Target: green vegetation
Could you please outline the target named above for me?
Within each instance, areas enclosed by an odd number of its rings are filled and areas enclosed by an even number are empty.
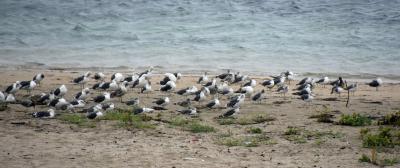
[[[274,141],[269,137],[264,134],[260,134],[260,135],[251,136],[235,137],[225,135],[218,137],[217,141],[216,142],[217,144],[226,146],[230,147],[235,146],[254,147],[256,147],[262,145],[269,145],[276,144],[276,142]]]
[[[398,111],[398,112],[386,115],[386,116],[377,123],[380,125],[387,125],[400,126],[400,111]]]
[[[100,120],[106,120],[119,121],[118,126],[129,129],[135,128],[140,129],[154,129],[155,127],[156,126],[148,122],[152,120],[152,117],[145,115],[132,115],[130,110],[117,109],[106,113],[103,117],[100,118]]]
[[[371,163],[371,159],[367,156],[368,155],[362,154],[361,158],[359,158],[359,162],[364,162]]]
[[[398,136],[397,137],[398,132],[394,131],[390,128],[380,128],[379,132],[375,133],[370,133],[369,131],[362,134],[361,135],[363,142],[363,146],[367,148],[383,147],[387,147],[392,148],[396,145],[400,145],[400,140]]]
[[[78,114],[63,114],[62,116],[61,114],[60,120],[64,121],[64,122],[77,125],[81,127],[85,127],[92,128],[96,127],[96,125],[95,121],[92,121],[86,118],[86,116]]]
[[[296,143],[305,143],[309,140],[314,140],[317,145],[319,145],[325,142],[326,138],[341,138],[343,135],[341,133],[329,131],[324,132],[320,131],[311,131],[303,129],[296,127],[290,127],[284,132],[283,137],[287,140]]]
[[[252,127],[248,129],[247,132],[254,134],[261,134],[262,133],[262,129],[260,128],[254,127]]]
[[[315,114],[309,117],[310,118],[317,118],[318,123],[319,122],[326,123],[333,123],[333,119],[332,121],[333,115],[329,113],[331,113],[331,111],[327,106],[323,106],[323,109],[319,111],[317,111],[317,114]]]
[[[399,163],[399,159],[397,158],[388,158],[378,159],[378,154],[375,149],[372,149],[371,152],[371,158],[365,154],[362,154],[361,158],[359,158],[359,162],[371,163],[372,164],[383,167],[386,166],[391,166],[395,165]]]
[[[339,120],[338,124],[342,125],[355,126],[361,126],[370,125],[371,123],[371,119],[367,117],[360,114],[354,113],[350,115],[346,115],[344,114],[342,115],[340,120]]]
[[[218,118],[217,121],[220,125],[229,125],[234,124],[245,125],[249,125],[263,123],[272,121],[277,120],[273,117],[271,117],[267,115],[252,115],[254,116],[238,118],[238,119],[232,117],[224,118]]]
[[[205,124],[206,123],[202,123],[197,119],[189,119],[184,117],[178,116],[177,117],[171,118],[171,119],[167,121],[171,126],[175,126],[180,127],[184,130],[187,131],[194,133],[203,133],[214,132],[217,130],[213,127]]]

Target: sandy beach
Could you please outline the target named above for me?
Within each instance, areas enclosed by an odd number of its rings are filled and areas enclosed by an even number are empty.
[[[32,118],[31,113],[36,111],[47,110],[48,106],[38,106],[34,109],[11,103],[5,111],[0,111],[0,167],[156,167],[280,167],[376,167],[376,165],[358,161],[362,154],[371,155],[371,149],[364,147],[359,130],[368,128],[376,132],[381,126],[376,124],[379,118],[400,110],[400,83],[384,83],[378,92],[361,81],[355,95],[350,97],[350,106],[346,108],[347,93],[340,96],[330,93],[331,86],[314,88],[315,98],[310,104],[291,94],[297,81],[291,81],[289,94],[285,97],[275,92],[276,88],[270,90],[266,89],[267,99],[260,104],[254,103],[246,99],[239,114],[231,121],[221,121],[215,118],[224,113],[226,109],[214,109],[200,108],[213,98],[208,97],[206,102],[194,104],[200,109],[197,117],[184,116],[176,111],[184,108],[173,104],[187,98],[174,94],[169,95],[172,103],[167,106],[167,110],[145,114],[151,119],[144,121],[149,127],[120,127],[118,121],[96,119],[84,121],[81,125],[68,122],[62,119],[65,115],[86,115],[82,113],[73,114],[65,111],[56,111],[57,115],[54,119],[40,119]],[[71,100],[74,94],[80,91],[80,85],[73,85],[70,81],[84,72],[56,70],[22,70],[16,71],[2,70],[0,74],[1,79],[0,88],[2,89],[18,80],[31,80],[36,73],[43,72],[46,76],[40,86],[36,87],[32,94],[46,93],[65,83],[68,89],[67,100]],[[337,124],[343,114],[352,114],[357,113],[372,118],[372,124],[365,126],[348,126]],[[139,94],[137,90],[131,90],[123,97],[124,101],[138,96],[141,101],[140,106],[153,107],[152,101],[167,94],[155,91],[149,94]],[[172,122],[176,118],[189,121],[195,121],[214,129],[209,132],[196,133],[183,126]],[[400,158],[400,146],[396,145],[392,148],[385,148],[378,151],[378,159],[389,158]],[[196,82],[199,77],[183,74],[183,78],[177,84],[177,90],[194,85],[200,88]],[[333,115],[333,123],[322,123],[311,117],[322,111]],[[154,89],[159,91],[162,75],[154,75],[151,80]],[[111,101],[120,109],[128,110],[132,108],[120,103],[117,97]],[[248,122],[253,118],[259,116],[267,117],[264,122]],[[27,95],[24,90],[17,92],[16,99],[22,99]],[[298,131],[299,136],[293,137],[288,132],[291,128]],[[267,77],[255,77],[259,84]],[[97,96],[101,92],[93,91],[90,97]],[[400,131],[399,127],[386,126],[396,131]],[[111,72],[106,72],[106,79],[110,80]],[[222,96],[221,103],[226,104],[227,98]],[[264,88],[258,84],[255,90],[259,91]],[[92,79],[87,86],[91,86],[96,82]],[[237,84],[232,86],[235,90],[239,88]],[[94,105],[92,101],[86,106]],[[393,168],[400,165],[394,163]]]

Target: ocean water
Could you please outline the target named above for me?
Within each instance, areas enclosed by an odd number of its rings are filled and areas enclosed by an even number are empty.
[[[67,67],[117,67],[121,66],[132,67],[157,66],[166,70],[195,71],[232,69],[249,73],[274,74],[287,70],[291,70],[300,74],[346,74],[352,76],[379,76],[400,80],[400,0],[218,0],[37,0],[0,0],[0,66],[11,66],[38,63],[48,66]]]

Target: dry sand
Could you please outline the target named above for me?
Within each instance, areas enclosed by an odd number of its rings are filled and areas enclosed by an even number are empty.
[[[292,95],[285,99],[278,94],[267,91],[267,100],[261,104],[256,104],[246,101],[237,117],[238,118],[259,114],[266,114],[277,119],[274,121],[250,125],[219,125],[214,118],[223,113],[223,109],[210,110],[202,109],[199,117],[203,122],[216,128],[217,132],[209,133],[191,133],[163,122],[151,121],[155,125],[155,129],[129,129],[116,127],[115,122],[107,121],[93,121],[97,127],[93,128],[82,127],[56,119],[34,119],[28,114],[48,107],[26,108],[16,104],[9,105],[9,109],[0,112],[0,167],[153,167],[375,167],[367,163],[360,163],[358,160],[363,153],[369,154],[371,149],[363,148],[359,132],[362,127],[354,127],[318,122],[314,119],[308,118],[325,105],[329,107],[335,116],[334,121],[339,120],[341,114],[359,113],[372,116],[381,116],[400,109],[400,84],[385,84],[378,92],[364,84],[360,84],[355,96],[351,98],[350,107],[346,108],[346,96],[342,96],[338,101],[326,101],[325,98],[338,97],[330,94],[330,87],[324,88],[320,86],[315,88],[316,98],[312,103],[306,103]],[[218,137],[229,132],[233,137],[248,136],[247,130],[251,127],[261,128],[265,135],[271,138],[271,144],[262,144],[256,147],[247,147],[241,146],[229,147],[217,143]],[[71,79],[82,73],[48,70],[44,72],[46,77],[41,86],[36,89],[33,93],[38,94],[67,83],[69,99],[80,90],[80,86],[70,84]],[[330,132],[338,133],[343,136],[335,138],[324,137],[320,140],[310,139],[305,143],[297,143],[286,140],[283,134],[291,125],[311,131]],[[16,72],[12,71],[0,71],[0,88],[4,89],[8,85],[18,80],[28,80],[39,71],[33,70],[21,70]],[[148,95],[138,95],[137,91],[131,91],[123,98],[140,97],[144,105],[151,107],[151,101],[155,98],[161,96],[159,92],[154,92]],[[179,89],[192,85],[198,77],[185,76],[177,85]],[[161,112],[166,116],[179,116],[175,109],[183,109],[174,105],[168,105],[171,110],[149,114],[154,116]],[[397,148],[385,150],[381,156],[392,157],[400,155],[400,150]],[[152,77],[153,89],[159,89],[157,82],[162,76]],[[182,101],[185,97],[171,95],[172,102]],[[24,97],[26,91],[19,91],[16,98]],[[129,108],[120,104],[116,98],[113,102],[117,103],[117,107]],[[365,127],[376,128],[380,126],[373,125]],[[257,91],[261,90],[262,86],[257,86]],[[26,124],[12,124],[16,122],[22,122]],[[225,97],[221,104],[227,103]],[[258,83],[264,78],[257,78]],[[295,87],[292,81],[291,88]],[[93,85],[93,81],[88,85]]]

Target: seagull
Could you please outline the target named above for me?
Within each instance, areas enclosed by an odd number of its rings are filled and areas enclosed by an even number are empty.
[[[307,78],[303,78],[301,81],[300,80],[298,84],[295,85],[302,85],[307,83],[311,84],[313,81],[314,80],[310,77],[305,77]]]
[[[102,104],[98,104],[100,105],[102,110],[106,111],[110,111],[114,109],[115,107],[114,103],[100,103]]]
[[[216,79],[214,78],[213,77],[212,81],[208,82],[202,86],[206,87],[214,87],[216,84]]]
[[[124,76],[120,73],[115,73],[111,76],[111,80],[114,81],[116,81],[118,83],[123,81],[124,80]]]
[[[41,93],[43,94],[39,95],[39,97],[37,101],[36,100],[36,104],[45,105],[49,103],[51,101],[55,99],[55,96],[52,90],[49,94]]]
[[[146,94],[152,91],[151,82],[149,81],[142,87],[141,92],[142,93],[146,93]]]
[[[240,95],[231,99],[229,103],[228,101],[227,107],[233,107],[231,108],[238,107],[239,107],[241,103],[242,104],[244,102],[245,98],[245,94],[240,94]]]
[[[251,95],[254,91],[253,87],[249,86],[244,86],[246,87],[241,87],[240,89],[235,92],[236,93],[240,93],[248,95]]]
[[[284,74],[287,79],[289,83],[290,86],[290,81],[293,81],[294,79],[294,73],[290,71],[286,71],[285,73],[284,71]]]
[[[18,103],[25,107],[34,107],[35,109],[36,106],[35,101],[34,103],[31,99],[28,99],[20,101]]]
[[[185,100],[180,102],[174,103],[177,105],[184,107],[190,107],[191,105],[191,101],[189,98]]]
[[[342,78],[343,77],[339,77],[338,79],[332,82],[329,83],[333,86],[337,86],[344,87],[345,85],[344,86],[344,82]]]
[[[35,81],[39,86],[40,84],[40,83],[45,77],[43,73],[40,73],[38,74],[33,77],[33,81]]]
[[[339,94],[339,98],[341,93],[345,90],[342,88],[343,87],[336,85],[338,86],[334,86],[331,91],[331,95],[332,94],[334,93]]]
[[[55,98],[55,99],[51,101],[48,105],[48,106],[53,107],[55,107],[57,109],[62,109],[63,107],[67,107],[71,108],[73,106],[69,106],[70,105],[69,101],[68,103],[64,98]]]
[[[359,83],[354,83],[356,84],[352,84],[346,88],[344,89],[347,90],[353,93],[353,96],[357,90],[358,84]]]
[[[228,68],[227,73],[223,73],[219,75],[216,76],[216,78],[218,78],[222,80],[224,80],[229,76],[233,75]]]
[[[149,69],[139,74],[139,77],[146,76],[148,76],[150,78],[152,74],[152,72],[154,68],[151,66]]]
[[[110,101],[111,97],[109,96],[111,96],[110,93],[106,92],[105,92],[101,95],[96,96],[93,100],[94,102],[99,103]]]
[[[255,87],[257,83],[256,80],[252,79],[251,80],[244,84],[243,86],[248,86]]]
[[[173,75],[175,74],[169,73],[165,73],[164,75],[165,77],[160,82],[159,81],[160,85],[164,85],[168,82],[170,81],[177,82],[177,76]]]
[[[175,90],[176,86],[175,82],[171,81],[168,81],[166,84],[161,86],[160,91],[165,92],[169,92]]]
[[[8,103],[12,103],[16,102],[16,100],[13,94],[7,94],[7,96],[5,98],[5,102]]]
[[[20,84],[21,85],[20,89],[24,89],[27,90],[28,94],[30,94],[31,90],[33,90],[36,86],[36,82],[32,80],[33,81],[21,81]]]
[[[64,85],[62,85],[54,91],[54,95],[57,97],[62,97],[66,94],[68,90],[66,86]]]
[[[287,92],[288,94],[289,89],[290,88],[286,85],[284,85],[280,86],[277,90],[277,92],[278,92],[284,95],[284,98]]]
[[[87,113],[86,117],[89,119],[95,119],[95,118],[103,116],[103,113],[100,111],[93,111],[95,112],[91,112]]]
[[[0,91],[0,103],[5,101],[5,97],[7,97],[3,94],[4,93]]]
[[[43,111],[37,112],[32,113],[32,116],[35,118],[54,118],[55,116],[55,111],[52,109],[48,109],[47,111]]]
[[[303,94],[305,95],[301,95],[301,99],[306,102],[310,102],[315,98],[311,95],[313,94]]]
[[[93,80],[94,79],[97,81],[104,81],[105,77],[105,76],[102,72],[98,72],[94,74],[96,75],[93,76]]]
[[[264,89],[260,92],[259,92],[252,97],[251,100],[254,101],[259,101],[257,102],[261,103],[262,99],[266,98],[264,96],[265,91],[264,90]]]
[[[371,87],[375,87],[377,92],[378,90],[378,86],[379,88],[382,84],[383,83],[381,79],[379,78],[373,80],[369,83],[367,84]]]
[[[85,100],[89,94],[90,93],[90,89],[88,88],[83,89],[80,93],[79,91],[74,97],[75,100]]]
[[[120,83],[119,88],[116,90],[112,92],[111,93],[111,98],[115,97],[119,97],[120,98],[120,102],[122,102],[122,98],[127,92],[127,87],[126,89],[127,83],[127,81],[122,81],[124,82]]]
[[[73,80],[72,82],[75,84],[81,84],[81,89],[83,89],[85,85],[85,84],[89,79],[90,74],[91,76],[91,72],[86,72],[85,74],[74,79]]]
[[[188,109],[182,110],[178,110],[179,113],[187,115],[196,115],[197,113],[197,109],[195,108],[190,108]]]
[[[124,81],[127,81],[129,83],[127,84],[131,86],[132,85],[133,85],[136,80],[139,79],[139,75],[138,74],[134,74],[130,76],[129,76],[124,79]]]
[[[220,106],[220,102],[217,97],[216,99],[215,97],[215,99],[211,101],[207,104],[206,103],[206,107],[211,108],[216,108]]]
[[[280,86],[284,84],[286,77],[284,76],[279,76],[275,78],[274,79],[274,84],[278,86]]]
[[[219,94],[226,95],[230,95],[234,94],[234,90],[231,88],[224,88],[223,90],[219,91]]]
[[[154,109],[150,108],[142,107],[144,108],[138,108],[133,110],[133,114],[137,115],[138,114],[145,113],[149,113],[154,111]]]
[[[220,116],[219,117],[219,118],[223,118],[230,117],[237,114],[238,112],[239,114],[240,108],[238,107],[234,108],[230,108],[230,109]]]
[[[311,94],[312,91],[311,86],[310,84],[306,84],[306,86],[300,91],[292,94],[294,95],[298,95]]]
[[[241,75],[240,72],[237,72],[234,76],[234,82],[233,80],[232,84],[242,82],[244,81],[249,77],[245,75]]]
[[[118,83],[114,80],[110,81],[112,82],[106,82],[100,86],[101,89],[106,90],[117,90],[119,87]]]
[[[125,102],[126,105],[131,106],[135,106],[139,105],[140,101],[140,99],[138,98],[135,98],[131,99]]]
[[[165,98],[161,98],[155,101],[152,102],[160,106],[165,106],[169,104],[170,103],[170,99],[167,97],[163,97]]]
[[[180,90],[176,92],[178,93],[177,94],[186,96],[189,95],[195,94],[198,90],[196,86],[191,86],[193,87],[188,87]]]
[[[203,84],[209,82],[209,79],[207,75],[207,72],[203,72],[205,73],[200,77],[199,78],[197,82],[199,84]]]
[[[200,91],[199,94],[197,94],[193,100],[198,102],[203,101],[207,98],[206,97],[204,91]]]
[[[318,84],[322,84],[324,87],[325,89],[325,85],[329,84],[330,82],[329,78],[326,76],[320,79],[316,82]]]
[[[275,86],[275,84],[274,80],[265,80],[262,84],[263,86],[268,88],[271,89]]]
[[[73,108],[81,108],[85,107],[86,104],[84,100],[74,100],[69,103],[71,104]]]
[[[88,112],[86,113],[98,112],[102,110],[103,108],[102,104],[98,104],[94,105],[88,108],[89,109],[84,109],[84,111]]]
[[[8,94],[14,94],[19,90],[21,86],[20,81],[16,81],[16,82],[9,86],[8,86],[4,92]]]

